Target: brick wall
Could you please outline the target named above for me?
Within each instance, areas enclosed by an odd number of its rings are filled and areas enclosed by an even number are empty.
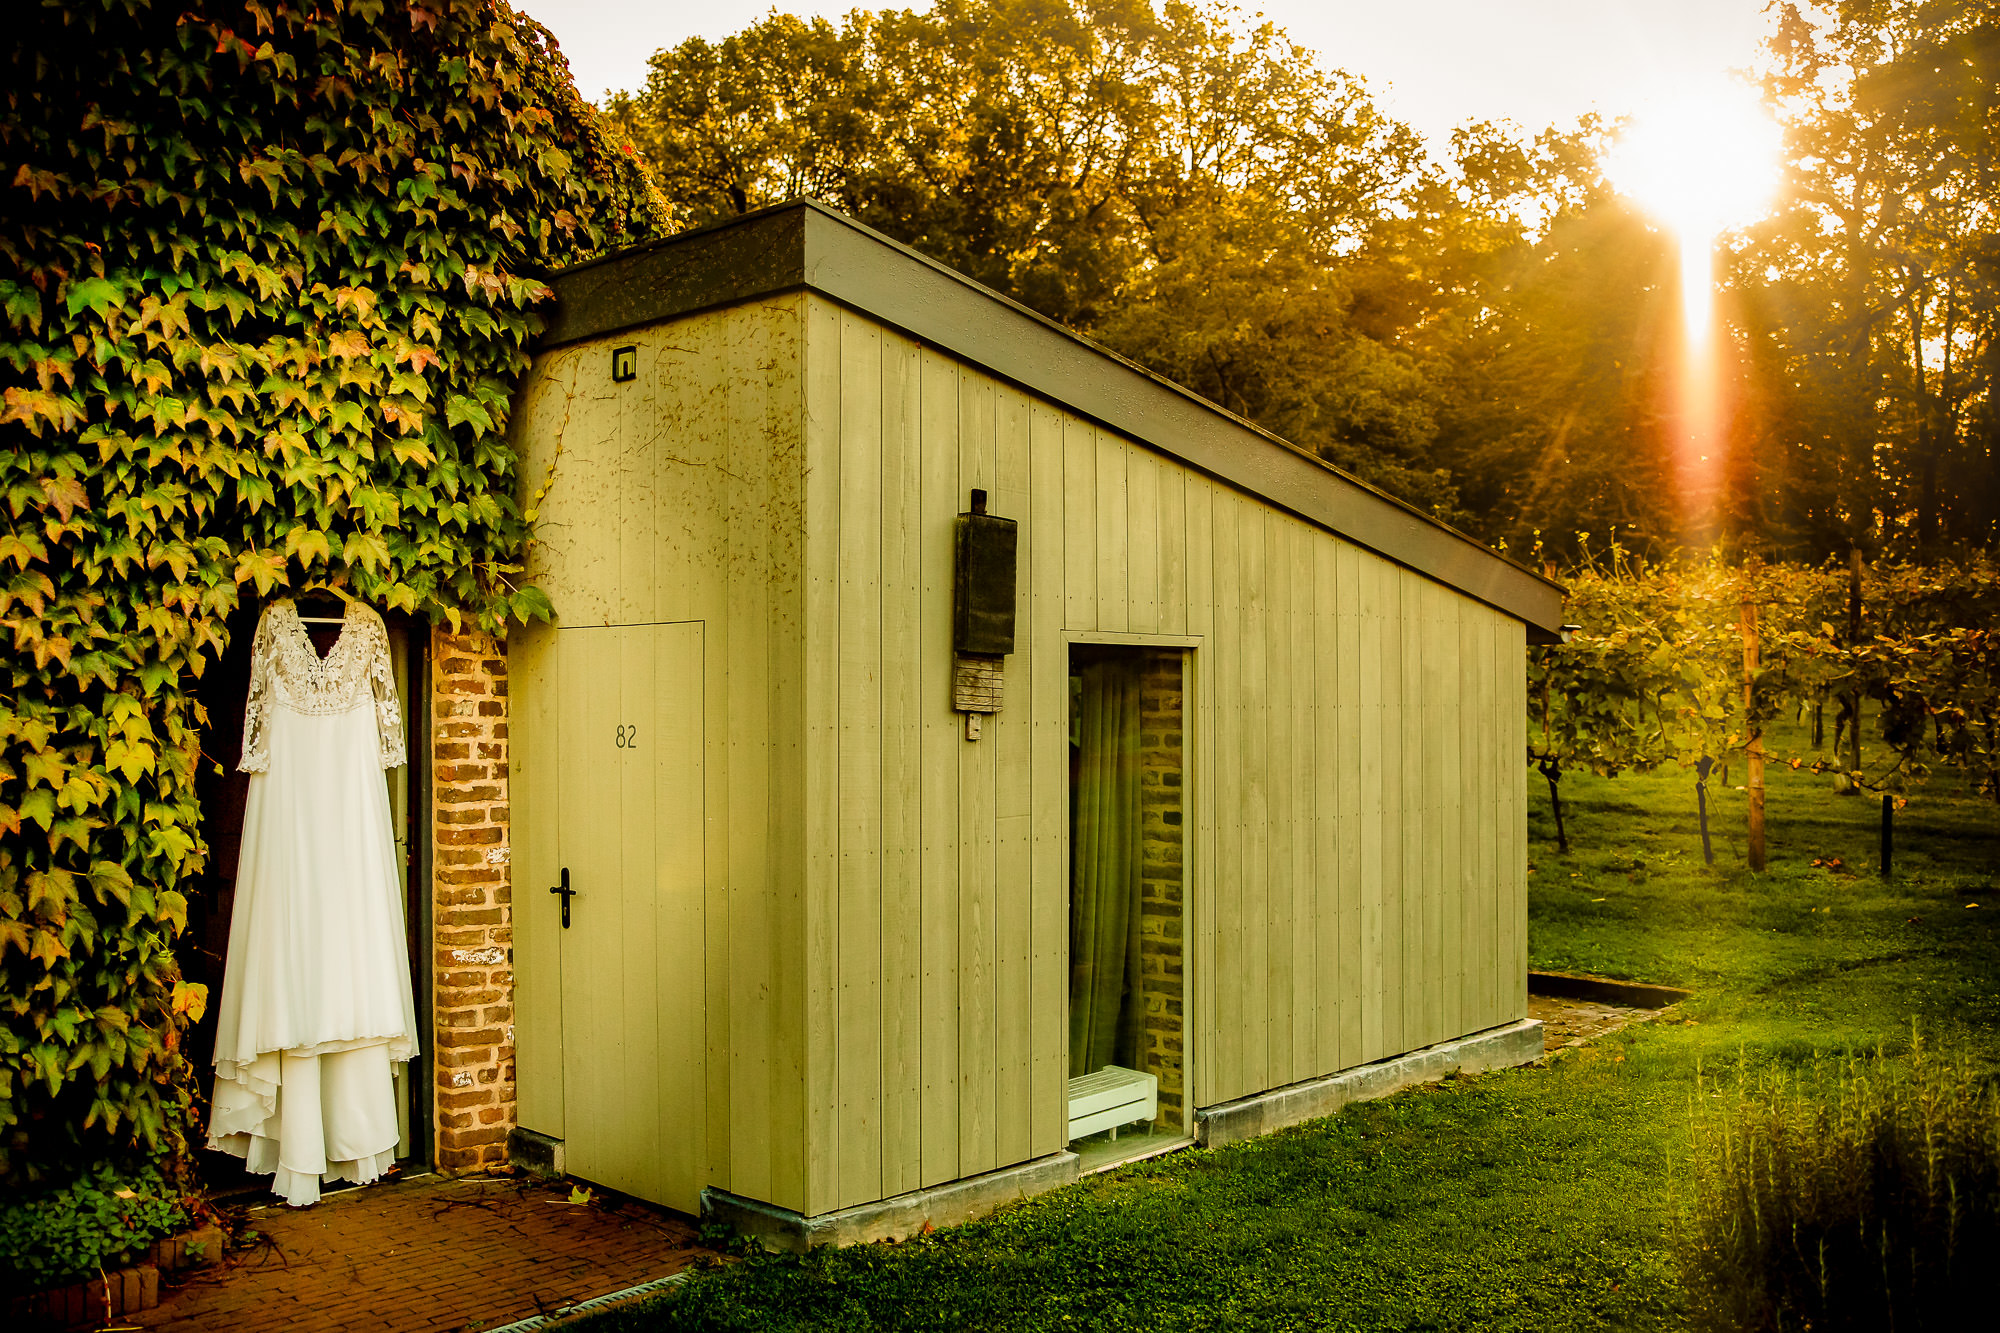
[[[451,634],[439,629],[432,638],[434,902],[433,931],[435,994],[432,1051],[435,1057],[436,1165],[442,1172],[472,1171],[506,1164],[506,1138],[516,1119],[509,843],[507,681],[503,644],[481,633]]]
[[[1141,665],[1141,771],[1142,793],[1141,956],[1144,1026],[1140,1068],[1159,1077],[1159,1128],[1177,1130],[1183,1127],[1185,1099],[1182,929],[1183,767],[1183,653],[1147,653]]]

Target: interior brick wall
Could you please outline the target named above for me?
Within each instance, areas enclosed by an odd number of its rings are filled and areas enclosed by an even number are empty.
[[[1159,1129],[1181,1130],[1185,1113],[1183,950],[1183,653],[1148,653],[1142,662],[1141,697],[1142,868],[1141,873],[1141,973],[1144,1022],[1141,1068],[1158,1076]]]
[[[503,643],[481,633],[452,634],[435,629],[431,644],[434,1007],[432,1034],[435,1076],[436,1167],[443,1172],[466,1172],[501,1166],[507,1162],[506,1139],[516,1120],[508,783],[507,669]]]

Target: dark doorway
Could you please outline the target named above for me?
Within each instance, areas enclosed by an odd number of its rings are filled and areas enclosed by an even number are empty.
[[[195,1142],[204,1142],[213,1091],[217,999],[223,984],[249,775],[239,771],[254,635],[264,603],[249,598],[230,616],[228,646],[197,683],[197,698],[204,711],[197,790],[209,860],[190,899],[188,929],[175,948],[185,979],[208,986],[210,1002],[202,1021],[188,1032],[185,1049],[196,1079]],[[384,612],[409,747],[408,763],[385,772],[407,888],[405,919],[420,1027],[428,1028],[431,1007],[428,980],[429,918],[423,812],[428,809],[427,631],[422,623],[400,613]],[[429,1084],[428,1034],[421,1054],[407,1066],[399,1092],[404,1130],[397,1157],[406,1165],[430,1161],[430,1099],[420,1094]],[[198,1154],[205,1185],[217,1193],[262,1190],[270,1178],[245,1173],[241,1159],[225,1153],[204,1151]],[[330,649],[338,627],[309,625],[308,632],[321,654]]]
[[[1157,648],[1077,646],[1071,649],[1070,1103],[1071,1140],[1135,1130],[1178,1135],[1185,1128],[1185,1028],[1183,932],[1184,652]]]

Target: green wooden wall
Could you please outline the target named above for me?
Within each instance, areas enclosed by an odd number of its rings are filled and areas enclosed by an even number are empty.
[[[805,1206],[803,882],[803,595],[801,567],[803,454],[799,300],[794,298],[738,306],[539,356],[517,398],[512,434],[523,455],[524,497],[539,510],[528,575],[552,597],[561,627],[701,621],[704,660],[700,690],[660,704],[701,707],[705,898],[698,962],[705,983],[701,1113],[663,1128],[677,1142],[698,1141],[701,1181],[793,1207]],[[539,627],[510,636],[517,1079],[522,1126],[564,1137],[558,903],[545,892],[559,871],[553,843],[562,771],[551,753],[562,690],[552,628]],[[611,348],[636,343],[639,377],[621,385],[610,381]],[[639,1107],[632,1114],[667,1114],[667,1107]]]
[[[1519,1019],[1525,1012],[1524,627],[1518,622],[813,294],[805,292],[560,350],[540,358],[515,420],[531,493],[554,468],[532,569],[566,623],[702,618],[707,656],[707,1180],[732,1192],[817,1214],[1060,1151],[1066,1134],[1067,642],[1075,635],[1159,640],[1190,647],[1188,893],[1191,1098],[1206,1106]],[[971,744],[949,702],[953,521],[976,486],[1022,528],[1017,651],[1006,663],[1006,707]],[[526,892],[517,922],[523,1125],[559,1124],[544,1054],[561,1040],[532,974],[543,906]],[[529,721],[515,755],[516,884],[538,884],[534,831],[544,818]],[[538,709],[533,634],[511,643],[517,715]],[[610,347],[640,345],[640,381],[609,383]]]
[[[842,1207],[1058,1151],[1064,1143],[1068,634],[1151,636],[1195,644],[1189,871],[1194,1102],[1210,1105],[1515,1020],[1525,1014],[1524,630],[1520,623],[815,296],[806,300],[807,874],[808,1007],[809,1167],[816,1206]],[[948,703],[952,522],[975,486],[989,491],[991,511],[1021,522],[1020,635],[1007,667],[1007,706],[970,745]]]

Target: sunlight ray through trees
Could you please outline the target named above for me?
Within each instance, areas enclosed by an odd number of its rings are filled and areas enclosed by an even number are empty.
[[[1672,102],[1649,109],[1630,125],[1607,157],[1606,169],[1614,184],[1673,235],[1677,243],[1681,326],[1681,359],[1672,397],[1676,425],[1674,446],[1681,539],[1699,544],[1718,536],[1719,484],[1730,443],[1723,382],[1725,362],[1733,350],[1716,314],[1714,249],[1723,232],[1752,222],[1766,210],[1777,182],[1780,133],[1751,89],[1734,83],[1686,91]]]

